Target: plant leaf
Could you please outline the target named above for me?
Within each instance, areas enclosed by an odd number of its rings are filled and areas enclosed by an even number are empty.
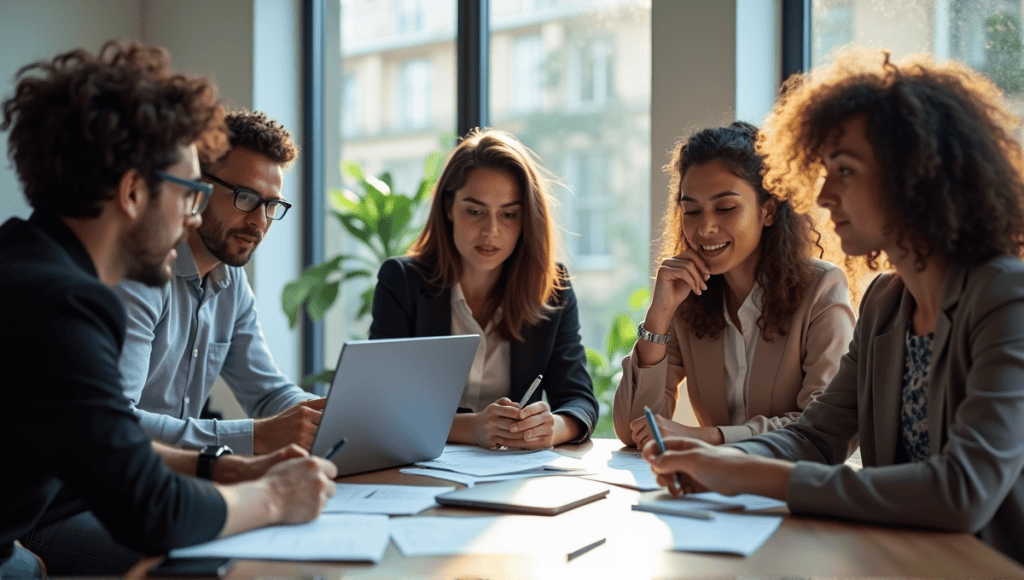
[[[318,383],[331,384],[335,370],[333,369],[326,369],[318,373],[308,376],[303,379],[301,386],[307,390],[309,390],[314,384]]]
[[[321,320],[330,306],[334,303],[338,295],[340,281],[336,281],[324,284],[310,293],[309,299],[307,305],[307,311],[312,321]]]
[[[631,311],[638,311],[644,309],[649,305],[650,297],[650,292],[647,287],[641,287],[633,292],[628,299],[628,305]]]
[[[346,176],[357,182],[363,181],[365,177],[362,169],[360,165],[354,161],[349,159],[343,159],[340,165],[340,168],[342,175]]]
[[[329,193],[329,198],[333,206],[338,210],[351,212],[358,211],[360,200],[356,194],[347,189],[332,189]]]
[[[590,365],[593,370],[598,372],[604,369],[608,364],[608,363],[604,356],[600,354],[597,350],[587,347],[585,350],[588,364]]]

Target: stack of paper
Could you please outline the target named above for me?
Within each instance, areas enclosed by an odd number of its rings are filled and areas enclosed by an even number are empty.
[[[471,487],[479,483],[497,482],[518,479],[548,476],[571,475],[579,475],[591,472],[568,472],[543,468],[507,474],[487,476],[476,476],[438,469],[412,467],[399,469],[401,473],[405,474],[426,476],[456,482]]]
[[[439,494],[455,490],[451,487],[413,486],[378,484],[363,484],[337,483],[337,494],[331,498],[323,509],[323,513],[336,513],[340,512],[397,515],[412,515],[436,506],[435,497]]]
[[[422,467],[444,470],[481,477],[499,475],[541,469],[557,469],[563,471],[581,469],[580,462],[549,450],[527,450],[485,449],[475,446],[447,445],[439,458],[416,464]]]
[[[170,552],[171,557],[226,557],[271,560],[347,561],[361,561],[378,562],[383,555],[389,542],[388,516],[378,515],[357,515],[325,514],[316,520],[304,524],[272,526],[258,529],[184,548],[176,549]]]

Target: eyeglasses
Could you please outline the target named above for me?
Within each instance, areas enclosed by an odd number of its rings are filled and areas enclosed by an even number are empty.
[[[201,213],[207,205],[213,193],[213,185],[198,181],[184,179],[161,171],[154,171],[154,173],[159,179],[182,185],[188,188],[186,197],[189,214],[193,216]]]
[[[264,198],[257,193],[248,189],[237,187],[218,178],[210,174],[204,172],[203,175],[234,193],[234,204],[236,208],[244,212],[252,212],[262,205],[265,205],[265,214],[267,218],[274,220],[278,220],[282,219],[292,205],[285,201],[278,199],[270,199]]]

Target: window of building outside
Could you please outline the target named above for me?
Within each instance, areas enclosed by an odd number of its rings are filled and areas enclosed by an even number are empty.
[[[827,61],[834,50],[849,43],[891,49],[895,58],[922,52],[930,53],[938,60],[959,60],[988,76],[1003,90],[1010,105],[1018,115],[1024,114],[1024,51],[1022,47],[1022,23],[1024,12],[1021,0],[888,0],[884,3],[873,0],[813,0],[811,26],[812,63],[816,65]]]
[[[413,196],[423,176],[424,162],[431,152],[441,150],[442,135],[452,136],[455,125],[456,96],[455,87],[455,2],[451,0],[338,0],[340,8],[341,46],[341,70],[327,72],[341,77],[340,103],[326,103],[326,107],[341,106],[341,127],[327,129],[327,138],[341,142],[339,158],[326,160],[327,170],[336,172],[342,159],[357,161],[367,175],[379,176],[386,172],[392,176],[393,192]],[[367,338],[370,315],[358,316],[362,293],[374,286],[378,264],[372,266],[353,263],[348,268],[364,267],[373,271],[369,279],[353,279],[342,284],[338,300],[325,317],[324,357],[327,365],[333,368],[343,341]],[[344,230],[330,212],[326,217],[325,256],[329,258],[339,254],[356,254],[372,260],[372,254]],[[355,183],[344,179],[343,188],[357,190]]]
[[[532,149],[560,184],[553,189],[559,206],[554,209],[565,244],[560,260],[568,266],[579,301],[584,344],[602,351],[612,316],[628,310],[627,299],[636,289],[648,286],[650,170],[650,0],[490,0],[490,124],[514,134]],[[424,159],[454,132],[456,103],[456,2],[452,0],[339,0],[341,20],[341,89],[342,125],[327,137],[341,140],[341,158],[357,161],[369,175],[391,174],[396,192],[412,195],[422,176]],[[375,284],[373,277],[344,282],[338,302],[325,317],[325,358],[331,367],[344,340],[366,337],[370,316],[356,318],[361,293]],[[328,214],[326,256],[365,252]],[[327,161],[328,169],[336,172],[340,159]]]
[[[609,325],[616,314],[628,311],[628,298],[636,289],[649,286],[648,271],[650,180],[650,83],[651,58],[650,0],[491,0],[490,49],[490,106],[492,126],[515,134],[536,153],[560,183],[553,190],[560,206],[556,210],[565,248],[562,259],[570,272],[579,303],[583,344],[604,352]],[[538,89],[537,98],[526,93]]]

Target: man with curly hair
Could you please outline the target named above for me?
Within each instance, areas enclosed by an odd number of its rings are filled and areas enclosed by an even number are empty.
[[[335,466],[295,446],[265,459],[234,458],[220,466],[214,482],[188,477],[199,469],[200,454],[153,442],[140,427],[121,385],[118,363],[125,332],[124,309],[111,287],[124,278],[161,286],[170,279],[178,245],[201,223],[200,212],[210,196],[210,186],[200,182],[199,149],[212,156],[225,149],[222,109],[213,86],[205,79],[174,73],[164,48],[109,42],[96,55],[78,49],[22,68],[14,95],[3,101],[0,129],[9,130],[9,153],[34,212],[28,220],[11,218],[0,227],[0,283],[8,307],[0,310],[0,402],[0,437],[6,444],[8,467],[0,491],[0,577],[41,577],[44,571],[32,553],[15,542],[37,526],[62,486],[77,493],[92,510],[75,517],[91,531],[87,544],[104,553],[75,552],[76,539],[58,531],[53,537],[65,549],[52,561],[40,552],[51,574],[120,574],[144,554],[155,554],[268,524],[301,522],[316,518],[334,488]]]
[[[199,228],[190,232],[187,242],[178,246],[170,284],[157,288],[126,280],[114,288],[126,305],[128,324],[121,366],[127,397],[132,401],[144,430],[153,438],[175,446],[200,448],[211,462],[225,453],[266,454],[292,444],[311,448],[324,400],[304,391],[280,372],[272,357],[259,323],[254,296],[242,267],[267,234],[273,221],[284,218],[291,205],[281,198],[283,175],[298,154],[288,130],[261,112],[237,111],[226,115],[231,150],[222,158],[202,163],[203,180],[213,184],[214,192]],[[223,377],[250,419],[226,420],[200,417],[217,376]]]

